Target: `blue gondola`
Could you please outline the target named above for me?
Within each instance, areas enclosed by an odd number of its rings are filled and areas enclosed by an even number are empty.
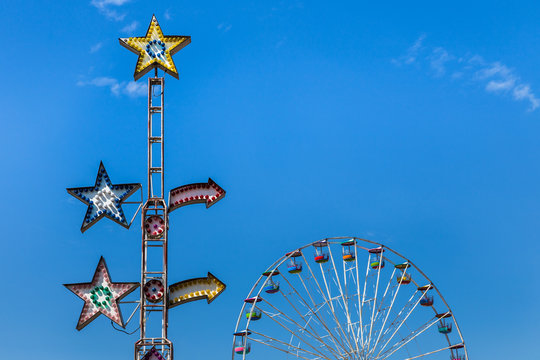
[[[296,258],[302,256],[302,254],[300,250],[295,250],[297,251],[291,252],[286,254],[286,256],[289,256],[287,267],[288,272],[293,274],[300,273],[302,270],[302,263],[296,261]]]
[[[443,321],[438,325],[438,329],[439,333],[446,334],[451,333],[452,329],[452,324],[450,323],[446,323]]]
[[[425,295],[427,296],[423,296],[420,301],[420,305],[425,306],[432,306],[434,302],[434,300],[433,296],[429,296]]]

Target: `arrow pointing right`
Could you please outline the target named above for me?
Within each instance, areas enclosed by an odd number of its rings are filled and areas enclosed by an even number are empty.
[[[169,212],[170,212],[180,207],[197,203],[206,203],[206,207],[208,208],[224,197],[226,192],[216,183],[210,178],[209,178],[207,183],[197,183],[185,185],[172,189],[169,194]]]
[[[169,286],[169,308],[174,307],[189,302],[207,298],[208,305],[210,303],[225,290],[226,285],[208,271],[208,277],[196,278],[182,281]]]

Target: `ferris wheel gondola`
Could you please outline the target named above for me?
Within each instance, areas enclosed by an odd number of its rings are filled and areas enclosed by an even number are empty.
[[[441,359],[468,360],[464,341],[451,309],[430,279],[411,261],[390,248],[368,240],[356,238],[329,238],[314,242],[286,254],[271,265],[255,283],[243,305],[234,333],[233,360],[256,358],[257,360],[274,359],[278,354],[281,359],[327,360],[338,359],[356,360],[413,359]],[[307,256],[311,247],[313,257]],[[280,284],[273,279],[279,275]]]

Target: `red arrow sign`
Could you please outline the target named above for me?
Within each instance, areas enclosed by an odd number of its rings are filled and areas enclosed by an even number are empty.
[[[183,206],[198,203],[206,203],[206,207],[208,208],[224,197],[226,192],[209,177],[208,183],[198,183],[185,185],[172,189],[169,194],[169,212]]]

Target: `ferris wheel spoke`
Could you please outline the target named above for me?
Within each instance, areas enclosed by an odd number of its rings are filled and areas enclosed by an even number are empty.
[[[395,331],[394,331],[389,339],[381,349],[377,355],[377,358],[390,342],[395,335],[411,314],[415,309],[419,303],[422,297],[420,297],[415,303],[414,305],[407,314],[404,319],[400,322]],[[417,292],[419,291],[415,291],[415,292],[411,298],[412,299]]]
[[[392,280],[395,274],[396,270],[396,268],[394,268],[390,276],[389,282],[388,282],[380,302],[380,304],[377,311],[381,311],[383,305],[389,290],[392,283]],[[392,288],[392,290],[396,287],[400,285],[398,282],[397,285],[393,285]]]
[[[310,325],[310,321],[308,320],[305,319],[304,315],[302,315],[285,294],[284,294],[280,289],[279,292],[286,300],[289,304],[294,310],[304,321],[317,336],[322,339],[322,337],[318,335],[315,329]],[[337,349],[344,346],[341,344],[338,346],[339,339],[338,341],[333,334],[325,327],[325,329],[330,337],[335,346],[336,350]],[[310,320],[313,318],[313,313],[310,318]],[[322,324],[323,326],[324,328],[324,324]]]
[[[364,281],[364,288],[362,291],[362,300],[360,308],[360,311],[363,315],[364,305],[364,304],[368,303],[367,307],[367,311],[369,311],[369,307],[373,305],[370,300],[366,300],[366,295],[368,280],[370,276],[369,266],[370,262],[369,256],[368,256],[366,268],[366,275]],[[368,331],[366,330],[368,329],[364,329],[364,325],[362,325],[361,330],[363,334],[362,337],[363,341],[362,342],[362,347],[365,348],[367,339],[367,334],[364,334],[364,330]],[[367,327],[367,323],[365,326]]]
[[[354,322],[353,314],[359,313],[359,309],[357,309],[354,297],[358,296],[356,291],[358,287],[357,285],[358,279],[354,277],[357,272],[357,264],[356,253],[355,258],[354,266],[352,266],[347,269],[346,262],[343,262],[343,285],[346,302],[348,318],[349,327],[353,337],[358,357],[361,353],[361,347],[360,338],[356,331],[361,325],[360,320]],[[349,287],[351,287],[353,294],[349,295]],[[351,279],[348,281],[347,281],[349,277]]]
[[[345,307],[345,315],[347,318],[347,334],[350,340],[350,336],[351,332],[353,337],[352,341],[354,342],[356,349],[358,355],[361,351],[358,347],[358,340],[356,339],[356,335],[352,327],[351,316],[349,311],[348,300],[343,293],[343,289],[341,286],[341,282],[339,279],[339,275],[337,271],[335,262],[334,261],[334,256],[332,255],[332,251],[330,247],[328,247],[328,252],[330,255],[330,260],[332,263],[332,267],[336,276],[337,283],[340,295],[343,302],[343,306]],[[345,270],[344,273],[345,276]],[[349,340],[349,346],[350,342]],[[351,348],[352,351],[352,345]],[[338,303],[339,305],[339,300]]]
[[[307,267],[310,273],[312,278],[317,286],[319,293],[323,299],[325,303],[328,303],[328,301],[331,297],[329,290],[328,292],[328,287],[326,287],[326,289],[328,294],[328,298],[327,298],[316,277],[307,260],[302,253],[302,256]],[[320,268],[322,276],[324,277],[324,271],[322,265],[320,265]],[[310,293],[307,289],[304,283],[302,282],[306,291],[308,294]],[[333,305],[334,304],[330,303],[329,304],[332,308],[333,310]],[[314,305],[316,304],[313,301]]]
[[[377,313],[375,317],[374,324],[374,330],[373,337],[377,336],[377,341],[376,339],[374,345],[370,345],[370,349],[374,349],[372,348],[375,347],[382,332],[393,307],[395,299],[398,293],[399,285],[397,285],[392,287],[393,291],[392,292],[392,299],[390,302],[390,304],[385,307],[383,307],[384,304],[381,299],[381,302],[377,309]],[[382,320],[382,324],[379,328],[379,320]]]
[[[295,288],[288,280],[284,275],[283,278],[294,292],[299,298],[306,308],[316,317],[319,322],[326,330],[329,334],[331,336],[340,344],[342,349],[345,351],[346,347],[345,344],[340,341],[333,335],[331,330],[325,322],[319,317],[318,312],[311,308],[311,307]],[[312,301],[314,306],[316,306],[316,304],[314,303],[312,298],[310,297]]]
[[[360,298],[359,284],[359,280],[357,286],[358,290],[358,294],[359,310],[359,316],[360,322],[359,331],[359,335],[357,331],[357,337],[360,337],[362,346],[364,348],[365,341],[364,336],[363,313],[363,309],[365,300],[365,296],[367,285],[367,281],[369,273],[370,265],[369,256],[366,267],[366,272],[364,280],[364,284],[362,293],[362,297]],[[358,246],[355,246],[355,252],[357,252]],[[359,279],[358,275],[358,264],[357,267],[357,278]],[[358,262],[358,257],[357,255],[355,261]]]
[[[423,351],[421,347],[416,338],[414,339],[413,339],[415,344],[416,344],[418,350],[417,353],[422,353]],[[406,322],[405,325],[406,327],[410,334],[412,331],[408,324]],[[410,354],[409,352],[409,356],[411,356]]]
[[[357,335],[356,337],[357,341],[357,345],[359,341],[361,346],[363,350],[363,326],[362,311],[360,293],[360,280],[359,276],[358,255],[358,246],[356,243],[356,238],[355,241],[355,247],[354,245],[355,253],[355,263],[356,285],[356,295],[358,299],[359,326],[359,331],[357,331]]]
[[[309,263],[303,254],[302,253],[302,257],[304,260],[305,264],[306,264],[309,271],[313,280],[317,287],[316,288],[324,301],[327,304],[328,300],[315,275],[309,264]],[[318,265],[320,266],[321,273],[323,273],[323,269],[322,264]],[[309,292],[304,283],[304,289],[305,287],[307,294],[311,293]],[[331,303],[332,308],[333,310],[333,306]],[[314,305],[315,307],[315,303],[313,301]],[[328,293],[329,294],[329,298],[330,298],[330,294]]]
[[[384,343],[386,347],[388,341],[389,343],[394,336],[396,332],[398,332],[401,325],[402,324],[407,320],[403,318],[402,322],[400,321],[396,321],[392,322],[389,326],[384,332],[379,341],[378,344]],[[375,349],[373,349],[374,353]]]
[[[263,299],[263,301],[275,310],[289,322],[293,324],[299,328],[303,332],[309,335],[312,339],[316,341],[322,346],[327,349],[335,355],[338,355],[331,346],[322,340],[322,338],[317,334],[315,334],[305,328],[308,327],[312,329],[308,321],[306,321],[303,316],[302,318],[306,323],[305,327],[299,324],[276,307],[267,301]],[[258,307],[263,313],[267,314],[266,312]]]
[[[401,282],[398,282],[397,288],[392,298],[390,305],[388,309],[385,310],[386,314],[382,325],[378,332],[377,338],[374,344],[373,345],[372,349],[369,353],[369,354],[375,351],[385,327],[388,318],[390,314],[397,296],[401,287]],[[390,279],[390,281],[392,280],[396,270],[394,267],[394,270]],[[382,308],[379,308],[379,312],[380,310]],[[405,271],[406,273],[406,268]],[[382,307],[382,302],[381,305]]]
[[[332,316],[331,316],[334,320],[337,326],[340,331],[341,335],[347,342],[349,346],[349,351],[345,351],[350,354],[354,353],[353,346],[352,347],[350,336],[344,331],[338,318],[335,312],[333,301],[326,277],[323,270],[321,265],[321,273],[325,287],[328,297],[324,296],[325,302],[327,304]],[[317,283],[318,285],[318,280]]]
[[[349,350],[348,352],[344,346],[344,349],[347,353],[352,354],[354,353],[352,345],[350,341],[350,337],[346,334],[341,325],[341,324],[336,315],[335,312],[330,294],[331,293],[328,293],[329,297],[326,302],[329,304],[329,308],[337,326],[339,329],[342,335],[345,339],[349,345]],[[306,286],[306,285],[301,275],[301,273],[299,273],[299,278],[305,290],[308,294],[310,293]],[[326,279],[323,272],[323,278],[326,285],[327,285],[326,280]],[[308,267],[309,269],[309,264]]]
[[[302,255],[303,259],[307,266],[312,278],[316,284],[318,289],[326,304],[328,304],[329,308],[334,319],[341,333],[341,336],[348,342],[350,351],[347,351],[345,346],[342,348],[347,352],[352,354],[354,352],[350,341],[350,337],[346,336],[345,332],[341,326],[341,324],[336,315],[331,295],[326,279],[322,265],[320,265],[320,269],[328,296],[328,298],[325,296],[323,291],[307,260],[305,258],[303,254]],[[310,293],[305,284],[302,278],[299,273],[299,277],[302,283],[304,288],[308,294]],[[331,258],[331,251],[330,256]],[[330,249],[330,247],[327,248]]]
[[[380,358],[378,353],[377,358],[382,360],[387,358],[414,339],[435,324],[440,320],[436,316],[421,326],[399,342],[394,345],[381,355],[383,356]]]
[[[328,357],[323,354],[308,341],[307,341],[301,336],[296,332],[290,329],[279,321],[276,318],[259,307],[257,307],[261,312],[291,334],[292,338],[296,338],[311,348],[320,356],[325,359],[329,359]],[[315,356],[317,354],[309,352],[305,349],[302,350]],[[301,350],[303,348],[297,347]],[[292,346],[290,343],[288,344]]]
[[[408,300],[392,321],[389,328],[385,331],[383,336],[384,336],[393,329],[393,325],[397,324],[401,318],[410,308],[414,306],[414,299],[418,291],[415,291]]]
[[[352,339],[355,345],[356,351],[358,355],[360,351],[358,345],[358,341],[354,330],[352,326],[351,318],[349,310],[348,302],[348,298],[346,299],[341,283],[339,275],[335,266],[334,258],[330,247],[328,247],[329,255],[336,278],[340,294],[343,302],[343,306],[345,307],[345,311],[347,319],[347,331],[350,340],[350,335],[352,334],[353,339]],[[344,276],[346,276],[345,266],[344,268]]]
[[[274,338],[255,331],[251,330],[253,333],[263,337],[270,340],[268,343],[260,339],[254,338],[253,337],[249,338],[252,341],[271,347],[275,349],[305,360],[313,360],[321,358],[317,355],[295,346],[290,344]],[[271,342],[279,343],[287,347],[287,348],[291,348],[295,349],[299,352],[305,352],[305,353],[317,356],[316,358],[308,358],[297,353],[286,350],[271,344]]]
[[[367,351],[369,352],[372,335],[373,325],[375,318],[375,310],[377,307],[377,300],[378,290],[380,278],[381,266],[379,265],[378,267],[376,284],[375,287],[375,293],[374,300],[372,306],[372,313],[370,321],[370,327],[367,344]],[[381,263],[382,261],[382,253],[380,259]]]

